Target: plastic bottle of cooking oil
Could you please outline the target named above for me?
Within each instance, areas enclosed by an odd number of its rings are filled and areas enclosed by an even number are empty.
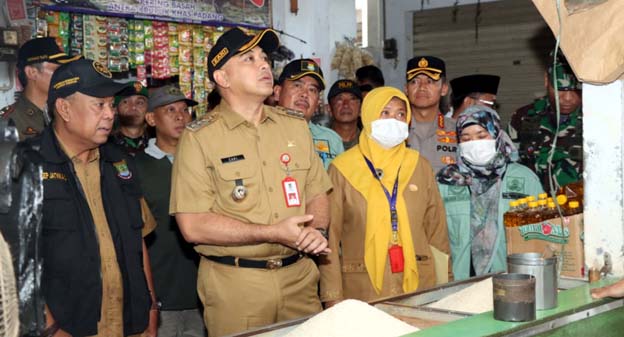
[[[514,227],[518,226],[518,223],[519,215],[522,211],[519,207],[519,202],[518,200],[514,200],[509,202],[510,207],[508,211],[504,213],[503,218],[504,223],[505,227]]]
[[[566,213],[564,213],[568,216],[574,215],[577,214],[582,213],[582,209],[581,209],[578,201],[573,200],[568,203],[568,207]]]
[[[538,203],[535,201],[530,201],[528,204],[528,209],[520,214],[519,221],[518,225],[521,226],[534,223],[539,221],[535,221],[538,211]]]
[[[559,214],[556,207],[555,203],[552,201],[547,203],[547,207],[546,208],[543,212],[542,219],[543,220],[551,219],[559,217]]]
[[[528,209],[528,202],[526,198],[522,198],[515,200],[519,202],[518,207],[520,211],[524,211],[524,210]]]

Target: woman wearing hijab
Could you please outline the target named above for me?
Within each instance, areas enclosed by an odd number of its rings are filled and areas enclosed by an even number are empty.
[[[329,231],[329,243],[332,253],[322,258],[320,262],[321,280],[321,299],[327,307],[348,298],[370,301],[378,298],[431,287],[436,284],[436,276],[432,249],[449,255],[448,236],[444,209],[430,163],[417,152],[406,147],[405,140],[408,135],[408,125],[411,115],[409,101],[400,90],[389,87],[381,87],[370,91],[363,101],[362,114],[363,131],[360,135],[359,144],[336,158],[330,166],[328,172],[334,188],[330,194],[331,219]],[[452,278],[450,267],[444,266],[447,273],[443,278]]]
[[[506,245],[503,215],[509,208],[509,201],[531,195],[536,195],[544,191],[537,176],[527,167],[513,162],[511,158],[517,158],[517,152],[507,134],[500,128],[500,120],[497,112],[485,106],[476,105],[467,109],[459,115],[456,126],[459,144],[456,164],[449,165],[438,172],[437,177],[441,194],[445,204],[454,274],[456,281],[479,275],[506,270]]]

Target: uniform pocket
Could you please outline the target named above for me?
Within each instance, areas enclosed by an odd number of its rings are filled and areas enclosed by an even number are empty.
[[[44,182],[43,226],[42,228],[44,232],[49,231],[76,231],[78,219],[77,206],[74,199],[71,198],[71,192],[67,182],[56,181]]]
[[[45,256],[44,263],[44,277],[59,277],[64,275],[71,271],[75,262],[76,257],[73,253],[75,249],[64,249],[67,247],[74,247],[79,250],[83,244],[78,228],[80,220],[78,209],[74,199],[70,198],[70,190],[67,182],[57,181],[46,181],[44,184],[44,196],[42,226],[42,255]]]
[[[216,173],[216,190],[221,192],[220,198],[216,201],[227,209],[235,209],[239,212],[243,212],[251,210],[256,207],[259,200],[260,193],[263,193],[262,189],[261,180],[258,173],[258,168],[254,166],[251,162],[240,161],[236,162],[222,164],[215,167]],[[236,199],[233,194],[236,187],[241,185],[245,190],[244,198],[240,199]]]

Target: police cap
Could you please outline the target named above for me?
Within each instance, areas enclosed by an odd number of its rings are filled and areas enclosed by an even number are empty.
[[[445,75],[445,64],[443,60],[439,58],[432,56],[416,56],[408,61],[406,71],[406,80],[409,81],[413,78],[419,74],[424,74],[434,80],[438,80]]]

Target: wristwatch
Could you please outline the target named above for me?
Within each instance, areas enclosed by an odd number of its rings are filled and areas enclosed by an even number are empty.
[[[155,302],[152,302],[150,310],[161,311],[162,306],[162,302],[157,298]]]
[[[317,232],[318,230],[322,236],[327,240],[329,239],[328,233],[326,229],[322,228],[316,228]]]

